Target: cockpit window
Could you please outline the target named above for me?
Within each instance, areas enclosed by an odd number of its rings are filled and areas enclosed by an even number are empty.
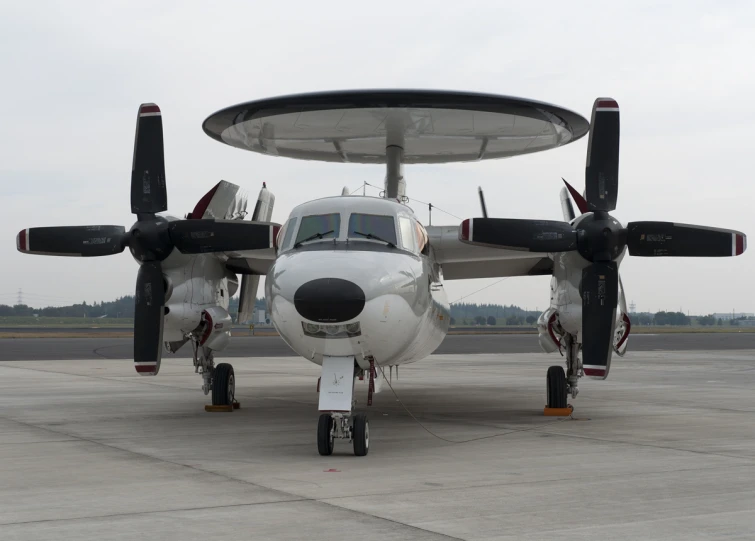
[[[387,242],[396,246],[397,242],[395,223],[395,218],[391,216],[352,213],[349,219],[348,238],[367,238]]]
[[[290,246],[293,236],[293,234],[296,229],[297,218],[292,216],[284,226],[283,237],[283,241],[279,243],[279,250],[287,250]]]
[[[401,216],[399,220],[403,249],[416,253],[417,249],[416,245],[414,229],[412,222],[409,218]]]
[[[295,244],[309,240],[332,238],[338,237],[340,226],[340,214],[334,212],[333,214],[313,215],[303,217],[296,238]]]

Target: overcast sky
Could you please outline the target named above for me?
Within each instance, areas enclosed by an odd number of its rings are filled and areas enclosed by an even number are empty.
[[[273,219],[281,223],[295,204],[367,182],[382,184],[383,167],[294,161],[249,153],[214,142],[200,130],[207,115],[232,104],[284,94],[333,89],[408,87],[481,91],[548,101],[588,116],[596,96],[611,96],[620,103],[622,118],[619,203],[614,216],[620,220],[665,220],[737,229],[748,234],[755,230],[753,168],[755,117],[755,4],[751,2],[599,2],[445,2],[141,2],[132,0],[120,2],[0,2],[0,192],[4,206],[0,219],[0,303],[14,303],[19,287],[31,306],[100,301],[133,292],[137,266],[128,254],[90,259],[25,256],[15,250],[15,235],[23,227],[57,225],[131,224],[129,185],[136,111],[141,102],[157,102],[163,111],[169,210],[182,217],[220,178],[242,185],[255,197],[263,180],[277,196]],[[407,194],[461,217],[479,216],[476,186],[484,187],[490,214],[499,217],[561,219],[559,196],[562,175],[582,190],[587,137],[575,143],[546,153],[480,163],[406,167]],[[694,313],[755,310],[753,247],[741,257],[716,259],[625,258],[620,271],[629,297],[641,312],[680,308]],[[543,309],[548,303],[548,277],[511,278],[466,299],[470,302],[496,302]],[[446,283],[451,302],[485,286],[494,279]],[[434,211],[433,224],[457,224],[460,220]],[[426,207],[412,203],[420,219],[427,224]]]

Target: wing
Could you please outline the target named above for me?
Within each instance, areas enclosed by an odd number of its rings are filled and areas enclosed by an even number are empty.
[[[428,226],[427,231],[436,259],[443,271],[443,277],[447,280],[497,277],[551,275],[553,270],[553,261],[549,258],[547,253],[539,253],[478,246],[462,243],[459,239],[459,226]]]

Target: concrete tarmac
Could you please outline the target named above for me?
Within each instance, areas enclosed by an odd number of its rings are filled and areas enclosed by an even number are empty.
[[[354,458],[349,444],[338,440],[334,457],[320,457],[316,450],[317,395],[314,388],[319,368],[298,357],[234,358],[240,409],[232,413],[204,413],[199,379],[184,360],[166,358],[157,377],[138,377],[129,363],[109,360],[0,361],[0,538],[4,540],[182,540],[232,539],[487,540],[753,540],[755,529],[755,349],[719,351],[636,351],[614,361],[609,381],[582,380],[573,418],[558,419],[542,416],[546,368],[562,358],[540,354],[437,355],[402,368],[393,395],[386,385],[370,409],[365,407],[366,384],[357,385],[358,409],[368,409],[371,443],[368,457]]]
[[[133,338],[19,338],[0,340],[0,361],[12,360],[89,359],[109,358],[114,359],[133,359]],[[755,349],[755,333],[692,333],[640,334],[632,335],[629,340],[629,351],[683,351]],[[537,353],[541,352],[536,334],[495,334],[491,335],[448,335],[435,354],[468,354]],[[217,359],[244,357],[271,357],[296,355],[279,336],[257,337],[234,336],[227,349],[216,354]],[[191,358],[191,348],[186,344],[174,357]]]

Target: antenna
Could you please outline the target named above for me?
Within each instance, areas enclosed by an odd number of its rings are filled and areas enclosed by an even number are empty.
[[[483,218],[488,218],[488,215],[483,191],[481,187],[482,186],[478,186],[478,191]]]

